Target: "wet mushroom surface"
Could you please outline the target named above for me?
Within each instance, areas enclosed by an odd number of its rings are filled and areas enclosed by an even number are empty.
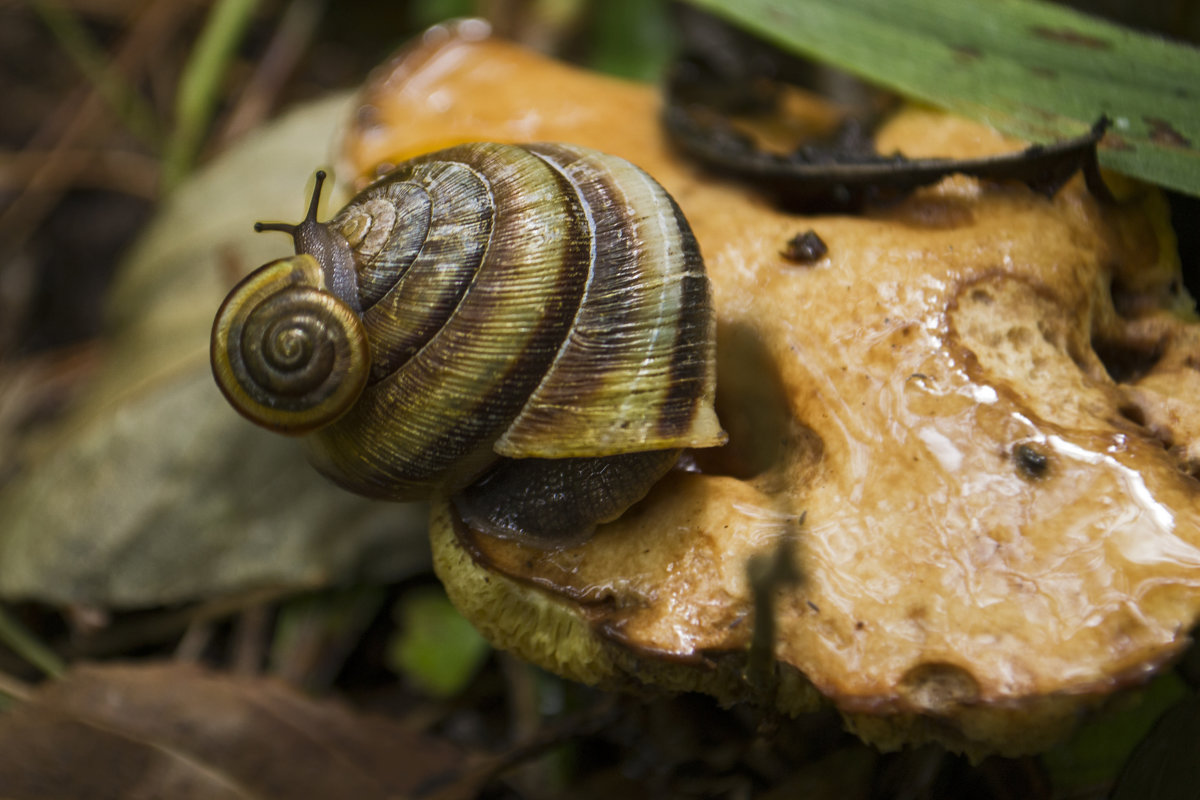
[[[570,678],[607,685],[648,684],[770,704],[790,714],[830,701],[862,737],[886,747],[934,740],[976,754],[1034,752],[1068,732],[1079,714],[1119,688],[1138,685],[1181,653],[1200,612],[1200,330],[1184,291],[1164,201],[1156,191],[1108,175],[1117,202],[1098,202],[1078,175],[1049,199],[1023,186],[954,175],[895,204],[854,215],[803,216],[779,211],[748,187],[713,179],[671,150],[659,126],[659,97],[652,89],[577,71],[460,27],[433,34],[376,74],[343,141],[339,177],[359,185],[405,157],[463,141],[567,141],[619,155],[643,167],[672,193],[693,226],[708,268],[718,317],[718,414],[731,439],[723,448],[693,452],[639,504],[580,546],[540,550],[471,533],[444,503],[435,509],[432,534],[436,567],[453,601],[494,643]],[[976,157],[1017,151],[1026,146],[972,123],[927,110],[907,109],[882,128],[876,147],[916,157]],[[797,580],[774,590],[776,679],[753,681],[742,672],[756,623],[747,564],[790,543]],[[811,229],[827,251],[803,265],[782,255],[789,241]]]

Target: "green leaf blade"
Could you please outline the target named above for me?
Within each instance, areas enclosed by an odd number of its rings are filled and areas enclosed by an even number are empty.
[[[1098,151],[1103,166],[1183,192],[1200,196],[1200,50],[1134,32],[1063,8],[1029,0],[990,0],[984,3],[943,0],[689,0],[702,7],[791,51],[829,64],[918,100],[983,122],[1007,134],[1039,143],[1081,134],[1104,114],[1115,123]]]

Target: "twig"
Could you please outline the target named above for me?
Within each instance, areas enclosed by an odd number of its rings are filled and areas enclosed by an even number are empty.
[[[267,116],[300,58],[310,45],[326,4],[323,0],[294,0],[287,8],[279,23],[277,30],[244,89],[236,106],[229,115],[217,140],[217,147],[223,147],[259,125]]]
[[[264,663],[272,617],[271,609],[266,604],[259,604],[246,609],[240,614],[235,622],[232,652],[232,672],[239,675],[252,676],[260,674]]]
[[[75,640],[72,655],[94,657],[125,653],[151,643],[160,643],[178,636],[191,625],[225,618],[257,604],[272,603],[289,594],[289,590],[268,588],[242,594],[214,599],[201,605],[163,611],[154,615],[117,623],[91,636]]]
[[[40,641],[2,607],[0,607],[0,640],[17,655],[49,677],[58,677],[66,671],[66,665],[57,654]]]
[[[213,622],[206,620],[194,620],[186,629],[184,634],[174,650],[173,657],[177,661],[189,663],[199,662],[204,652],[212,640],[215,631]]]
[[[156,149],[160,146],[161,136],[153,110],[114,67],[113,63],[107,61],[104,52],[72,13],[57,3],[44,0],[32,0],[31,5],[66,53],[73,60],[96,91],[126,128],[148,145]]]
[[[50,148],[51,154],[0,215],[0,248],[10,253],[17,251],[58,202],[79,164],[58,156],[75,149],[101,118],[105,106],[94,88],[85,92],[73,92],[49,118],[68,118],[55,135],[45,128],[32,138],[37,145]],[[151,2],[146,4],[144,13],[140,14],[113,57],[113,70],[132,75],[147,56],[169,38],[173,29],[190,9],[188,4],[164,2]]]
[[[158,161],[153,157],[132,151],[79,149],[43,151],[27,149],[16,153],[0,153],[0,192],[13,192],[33,181],[46,163],[52,159],[61,159],[63,170],[50,179],[62,179],[63,183],[43,183],[48,190],[63,191],[75,186],[101,188],[151,200],[156,197],[160,171]]]
[[[25,702],[29,700],[33,692],[33,687],[20,680],[0,671],[0,694],[13,698],[19,701]]]
[[[359,585],[345,588],[330,589],[290,599],[279,606],[268,661],[267,672],[294,686],[317,692],[328,691],[345,665],[346,661],[384,605],[386,594],[380,587]]]
[[[528,665],[509,653],[503,651],[498,654],[507,688],[507,695],[510,707],[510,738],[515,741],[523,740],[533,735],[538,729],[541,722],[541,714],[538,708],[537,688],[534,678],[534,672]]]
[[[221,83],[228,69],[236,48],[250,21],[256,6],[255,0],[219,0],[210,12],[203,31],[194,46],[181,78],[176,98],[174,127],[164,153],[163,186],[168,190],[176,186],[191,169],[214,111]]]

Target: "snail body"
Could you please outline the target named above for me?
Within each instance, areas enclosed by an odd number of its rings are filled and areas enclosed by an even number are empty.
[[[553,542],[580,538],[639,499],[672,466],[681,448],[718,445],[725,440],[715,414],[714,316],[699,248],[675,201],[651,177],[624,160],[576,146],[475,143],[410,159],[364,189],[326,224],[315,221],[319,184],[304,223],[260,225],[293,234],[297,255],[262,267],[236,286],[217,313],[212,340],[213,369],[219,386],[237,410],[260,425],[284,433],[304,436],[311,463],[336,483],[364,495],[404,501],[439,493],[453,496],[463,520],[489,533]]]

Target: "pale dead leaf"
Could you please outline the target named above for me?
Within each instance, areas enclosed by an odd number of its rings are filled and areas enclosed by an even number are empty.
[[[143,607],[275,587],[316,587],[361,576],[392,580],[428,566],[424,508],[362,500],[327,484],[305,463],[296,443],[262,431],[235,415],[217,391],[208,366],[208,338],[215,310],[239,274],[292,251],[285,237],[253,234],[256,219],[299,219],[306,204],[305,184],[317,166],[327,166],[337,124],[348,116],[348,97],[340,96],[296,111],[228,152],[170,198],[123,265],[111,292],[105,362],[75,410],[21,459],[27,468],[0,492],[0,597],[105,607]]]
[[[312,700],[282,682],[214,674],[192,666],[167,664],[148,666],[89,666],[78,668],[61,681],[49,683],[31,699],[0,717],[0,793],[8,800],[55,798],[239,798],[303,800],[419,797],[456,782],[465,759],[455,747],[384,718],[357,713],[336,702]]]

